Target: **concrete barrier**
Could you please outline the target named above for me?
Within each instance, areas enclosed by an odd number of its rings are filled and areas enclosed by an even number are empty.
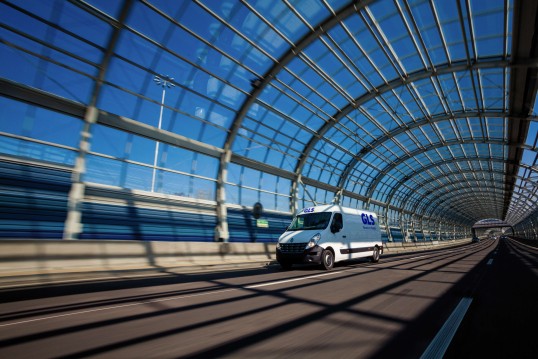
[[[462,245],[466,244],[471,243],[471,238],[462,239],[441,241],[410,242],[386,242],[384,245],[384,250],[383,254],[396,254],[410,252],[430,250],[438,249],[442,248]]]
[[[172,242],[131,241],[107,240],[78,240],[74,241],[54,240],[0,240],[0,276],[22,275],[27,274],[63,272],[90,272],[132,269],[192,267],[202,267],[231,264],[252,264],[263,265],[276,262],[275,243]],[[471,243],[469,239],[436,242],[386,243],[384,247],[384,255],[435,249]]]
[[[58,271],[99,271],[140,268],[158,267],[205,266],[221,264],[248,263],[268,263],[275,259],[275,244],[263,243],[182,242],[119,241],[115,240],[80,240],[74,241],[52,240],[0,240],[0,276],[30,273],[44,273]]]

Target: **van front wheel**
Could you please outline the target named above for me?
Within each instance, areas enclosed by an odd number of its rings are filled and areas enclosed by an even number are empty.
[[[330,270],[333,268],[334,264],[334,256],[331,250],[324,250],[322,253],[322,265],[325,270]]]
[[[380,256],[379,247],[375,246],[373,251],[372,258],[372,262],[377,263],[379,260]]]

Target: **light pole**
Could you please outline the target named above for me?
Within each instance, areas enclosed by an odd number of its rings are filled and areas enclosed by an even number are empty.
[[[157,76],[154,77],[154,81],[157,85],[162,87],[162,97],[158,125],[158,129],[161,129],[162,122],[162,118],[165,98],[166,88],[171,88],[175,86],[172,82],[174,79],[166,75],[161,77]],[[156,172],[156,168],[158,155],[159,145],[159,141],[156,141],[156,144],[154,158],[152,179],[151,188],[151,192],[154,192]]]

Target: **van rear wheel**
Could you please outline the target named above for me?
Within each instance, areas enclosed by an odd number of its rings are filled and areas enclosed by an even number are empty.
[[[379,247],[375,246],[373,251],[372,258],[372,262],[377,263],[379,260],[380,256]]]
[[[322,252],[322,265],[325,270],[330,270],[333,268],[334,264],[334,256],[332,252],[332,251],[327,249]]]

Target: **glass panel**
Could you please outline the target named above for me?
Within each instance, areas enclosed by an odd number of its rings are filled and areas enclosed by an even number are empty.
[[[457,112],[464,111],[465,109],[461,99],[458,86],[454,79],[454,76],[458,77],[458,73],[454,74],[449,74],[438,76],[439,83],[444,96],[444,100],[453,112]]]
[[[385,0],[372,3],[369,7],[382,32],[383,37],[387,39],[390,47],[394,50],[397,60],[403,67],[404,73],[410,73],[424,67],[408,31],[405,25],[401,15],[395,6],[393,1]]]
[[[504,33],[504,12],[505,0],[476,1],[471,1],[472,20],[474,27],[478,57],[498,56],[504,54]]]
[[[497,110],[499,111],[503,111],[505,107],[504,73],[503,69],[491,69],[489,70],[485,69],[479,71],[481,85],[481,89],[484,100],[484,107],[491,111]]]
[[[449,2],[441,0],[436,0],[434,3],[435,9],[441,25],[441,30],[447,45],[450,56],[450,60],[454,62],[466,59],[465,45],[463,39],[461,28],[460,19],[457,6]]]
[[[431,7],[428,2],[420,0],[414,0],[410,2],[412,15],[417,23],[421,35],[423,39],[430,57],[434,64],[436,65],[444,64],[448,62],[441,36],[434,14]]]
[[[251,5],[260,13],[263,15],[268,22],[284,34],[284,36],[292,41],[296,41],[306,34],[308,29],[295,14],[288,9],[285,3],[278,1],[258,1]],[[265,25],[261,25],[258,20],[256,23],[256,28],[258,29],[260,38],[256,40],[267,44],[267,46],[275,42],[274,37],[271,32],[264,29]]]

